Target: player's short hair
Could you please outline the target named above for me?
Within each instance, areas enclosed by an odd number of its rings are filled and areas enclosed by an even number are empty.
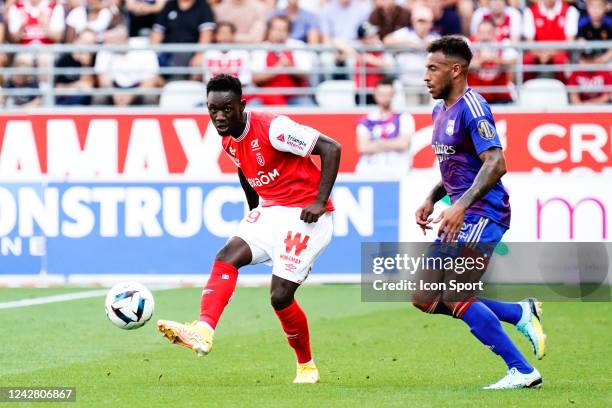
[[[207,95],[211,92],[231,92],[240,98],[242,95],[242,85],[239,79],[231,75],[225,74],[219,74],[208,81],[207,86]]]
[[[426,50],[429,53],[441,52],[445,57],[457,57],[466,61],[468,65],[469,65],[473,56],[472,52],[467,42],[462,37],[456,36],[444,36],[430,43]]]

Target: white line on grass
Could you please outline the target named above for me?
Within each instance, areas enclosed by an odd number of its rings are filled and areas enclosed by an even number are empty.
[[[49,296],[24,299],[0,303],[0,309],[7,309],[24,307],[52,303],[63,302],[73,300],[83,299],[106,296],[109,289],[104,289],[100,290],[95,290]],[[175,286],[171,286],[167,287],[159,287],[152,290],[154,291],[175,289]]]

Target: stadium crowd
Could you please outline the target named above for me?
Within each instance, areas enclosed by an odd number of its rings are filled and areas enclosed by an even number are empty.
[[[421,89],[426,44],[434,39],[447,34],[464,35],[477,45],[525,42],[612,40],[612,2],[604,0],[240,0],[5,0],[0,17],[0,44],[130,44],[136,48],[127,52],[103,50],[95,54],[80,51],[57,56],[49,52],[0,54],[0,67],[21,69],[6,72],[0,78],[2,89],[54,87],[84,91],[56,97],[55,103],[61,105],[111,104],[121,106],[157,103],[158,95],[139,91],[159,88],[170,81],[187,79],[204,81],[221,72],[236,75],[250,88],[304,88],[316,85],[321,79],[351,79],[359,86],[374,89],[377,83],[390,74],[406,88]],[[542,72],[525,72],[523,80],[549,74],[569,86],[580,87],[580,91],[570,93],[571,103],[610,103],[612,93],[600,90],[612,84],[610,69],[588,69],[591,64],[603,65],[611,63],[612,50],[586,46],[581,52],[572,53],[562,49],[533,50],[523,54],[523,63],[528,65],[580,63],[586,70]],[[512,103],[517,59],[522,55],[512,48],[489,48],[476,46],[469,83],[476,87],[495,87],[495,92],[481,92],[491,103]],[[314,98],[306,92],[248,94],[248,102],[253,105],[314,105]],[[203,53],[177,52],[156,53],[143,44],[232,44],[229,50],[211,49]],[[51,64],[58,68],[91,68],[85,73],[58,74],[50,85],[47,76],[19,72],[26,68],[47,67]],[[3,98],[3,105],[10,107],[33,107],[43,103],[41,95],[11,95]],[[249,50],[238,48],[240,44],[268,44],[289,46],[287,51]],[[130,92],[91,96],[88,91],[97,88],[113,88]],[[159,73],[162,67],[193,67],[192,73]],[[313,52],[309,45],[327,45],[335,52]],[[366,52],[357,52],[359,46],[380,47]],[[324,67],[330,75],[321,74],[314,67]],[[373,97],[368,94],[367,103],[374,103]]]

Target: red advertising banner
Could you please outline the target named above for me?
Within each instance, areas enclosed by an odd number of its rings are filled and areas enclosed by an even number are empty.
[[[221,152],[220,141],[206,114],[124,114],[58,114],[0,115],[0,179],[34,178],[46,175],[55,178],[157,178],[174,175],[205,178],[235,171],[233,164]],[[585,168],[598,172],[612,167],[612,112],[569,112],[531,113],[501,112],[495,114],[498,132],[505,143],[509,170],[515,172],[529,172],[534,170],[567,172],[574,169]],[[287,114],[298,122],[311,126],[343,144],[341,172],[353,172],[359,157],[356,147],[355,126],[362,114],[332,113]],[[416,129],[412,149],[414,168],[427,168],[434,165],[435,158],[430,146],[431,128],[431,115],[423,113],[414,114]]]

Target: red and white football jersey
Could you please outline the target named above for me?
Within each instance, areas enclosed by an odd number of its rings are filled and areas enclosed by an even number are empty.
[[[248,182],[263,200],[263,206],[304,207],[314,202],[318,193],[318,187],[322,172],[310,156],[319,136],[319,132],[312,128],[297,123],[285,116],[263,113],[247,112],[247,124],[241,136],[237,138],[230,136],[223,137],[222,144],[224,150],[242,171]],[[326,210],[333,211],[333,204],[329,199]]]
[[[28,0],[18,0],[9,8],[8,15],[8,28],[11,33],[15,34],[23,28],[23,32],[20,42],[22,44],[38,43],[49,44],[55,42],[48,37],[47,29],[53,32],[62,32],[65,28],[65,15],[63,7],[50,0],[43,0],[35,6]]]

